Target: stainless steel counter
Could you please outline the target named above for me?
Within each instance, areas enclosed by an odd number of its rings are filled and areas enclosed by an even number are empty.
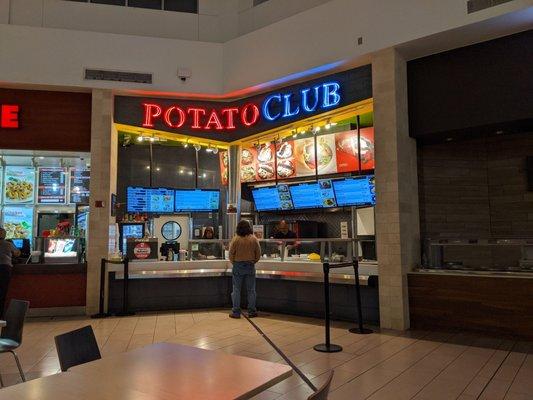
[[[227,276],[231,276],[231,263],[226,260],[202,260],[200,261],[182,261],[178,262],[156,261],[137,261],[129,263],[130,273],[130,279],[182,278]],[[271,279],[316,282],[323,282],[322,262],[295,261],[261,260],[256,265],[257,279]],[[354,284],[354,270],[350,267],[331,270],[330,277],[331,283]],[[378,276],[377,262],[360,262],[359,277],[361,285],[368,285],[370,276]],[[115,279],[123,279],[123,265],[109,265],[109,272],[115,272]]]
[[[419,269],[410,272],[410,274],[431,275],[456,276],[472,276],[500,278],[508,278],[529,279],[533,279],[533,272],[503,271],[460,270],[432,269]]]

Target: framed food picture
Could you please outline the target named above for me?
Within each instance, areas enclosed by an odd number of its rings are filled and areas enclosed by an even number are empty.
[[[267,181],[275,179],[275,168],[274,164],[275,156],[275,144],[260,145],[256,150],[257,154],[256,162],[257,180],[260,181]]]
[[[276,170],[278,179],[286,179],[291,178],[296,176],[295,155],[295,149],[293,140],[289,140],[281,143],[276,146],[276,155],[277,163]]]
[[[33,207],[13,206],[5,206],[3,212],[3,225],[6,232],[6,238],[11,239],[32,239],[33,233],[33,213],[34,215]]]
[[[319,175],[326,174],[337,173],[335,146],[335,138],[333,134],[316,136],[317,148],[316,156],[319,160],[315,160],[315,137],[311,137],[297,140],[295,142],[296,176],[309,176],[315,174],[315,170],[317,167]]]
[[[34,167],[14,166],[7,166],[5,169],[4,198],[4,204],[33,204],[35,200],[35,178],[36,176]]]
[[[228,185],[228,178],[229,162],[229,158],[228,151],[219,151],[219,160],[220,174],[221,184],[225,186]]]

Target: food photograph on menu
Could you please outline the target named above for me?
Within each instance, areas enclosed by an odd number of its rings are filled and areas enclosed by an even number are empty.
[[[219,164],[220,168],[221,184],[227,186],[228,182],[229,158],[228,151],[220,151],[219,154]]]
[[[33,208],[29,207],[6,206],[3,211],[3,226],[6,231],[6,237],[9,239],[24,239],[26,238],[31,240],[33,227]]]
[[[33,167],[11,166],[7,166],[5,169],[4,198],[5,204],[31,204],[34,202],[35,192],[35,170]]]

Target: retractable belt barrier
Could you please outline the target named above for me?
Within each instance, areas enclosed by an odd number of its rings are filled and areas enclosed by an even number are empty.
[[[106,264],[124,265],[123,294],[123,299],[122,310],[114,315],[119,316],[127,316],[134,315],[134,312],[129,311],[128,306],[129,266],[129,260],[126,256],[124,259],[115,261],[116,260],[109,260],[102,258],[101,261],[100,284],[99,301],[99,312],[90,317],[96,319],[109,317],[112,314],[104,312],[105,300],[105,293],[106,275],[107,277],[106,268]]]
[[[364,328],[363,323],[359,275],[359,264],[357,260],[352,261],[354,262],[331,264],[327,262],[323,263],[324,281],[325,311],[325,343],[318,344],[314,346],[314,350],[321,352],[330,353],[338,352],[342,351],[342,347],[331,343],[330,334],[330,299],[329,276],[330,269],[334,269],[353,266],[354,270],[357,301],[358,327],[349,330],[351,333],[364,334],[372,333],[372,330]]]

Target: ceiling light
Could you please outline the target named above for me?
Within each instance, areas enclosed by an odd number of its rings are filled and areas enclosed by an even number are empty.
[[[157,166],[156,171],[160,171],[160,167],[158,167]]]
[[[297,130],[293,130],[293,136],[291,137],[296,138],[297,138],[298,135]]]
[[[179,174],[183,174],[184,172],[181,168],[179,171]]]
[[[40,160],[44,160],[44,157],[42,156],[39,157]]]
[[[201,145],[197,144],[194,144],[193,146],[194,148],[197,152],[201,150]]]
[[[204,172],[202,175],[203,178],[206,178],[207,176],[206,172],[205,174]]]
[[[193,175],[193,173],[194,172],[190,171],[189,170],[188,175]]]
[[[138,142],[142,142],[144,140],[143,136],[138,136],[137,139]]]
[[[150,166],[146,166],[146,169],[150,169]]]
[[[218,154],[219,150],[217,147],[214,147],[212,151],[213,151],[214,154]]]
[[[315,133],[319,132],[319,131],[322,129],[318,126],[314,128],[313,131]]]
[[[153,137],[151,137],[150,140],[150,142],[153,142],[151,143],[155,142],[155,138]]]

